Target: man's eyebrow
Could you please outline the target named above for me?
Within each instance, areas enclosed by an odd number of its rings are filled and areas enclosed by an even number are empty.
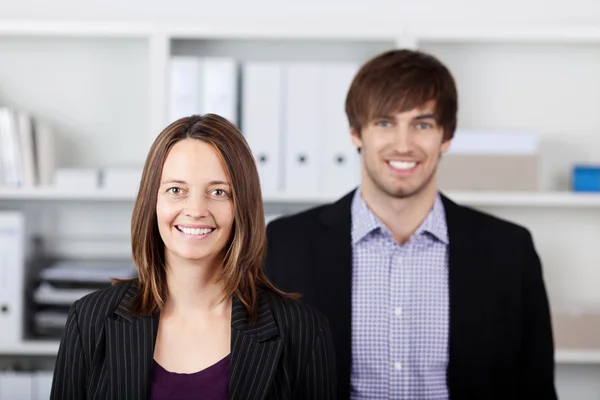
[[[426,114],[421,114],[414,117],[415,120],[430,119],[435,119],[435,115],[432,113],[424,113]]]

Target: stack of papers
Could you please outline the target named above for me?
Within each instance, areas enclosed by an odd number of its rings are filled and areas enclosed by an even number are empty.
[[[59,338],[63,332],[69,308],[77,300],[99,289],[110,287],[112,279],[116,278],[121,279],[134,278],[137,273],[131,260],[61,260],[52,263],[41,271],[39,275],[39,284],[33,292],[33,298],[35,311],[32,320],[33,330],[36,335],[48,338]]]

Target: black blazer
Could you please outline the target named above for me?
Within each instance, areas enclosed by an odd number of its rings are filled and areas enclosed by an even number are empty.
[[[442,196],[445,209],[449,234],[449,294],[450,306],[448,386],[451,399],[518,399],[537,400],[556,399],[554,384],[554,351],[549,307],[540,263],[530,233],[523,227],[459,205]],[[351,274],[352,266],[351,227],[351,203],[354,190],[335,203],[316,207],[298,214],[279,218],[267,226],[268,253],[266,267],[269,278],[282,290],[301,292],[304,302],[317,308],[329,319],[336,347],[339,399],[349,399],[351,366]]]
[[[231,373],[229,398],[238,400],[261,399],[333,399],[336,395],[335,359],[329,326],[321,314],[296,301],[284,299],[267,291],[259,290],[259,317],[257,322],[249,324],[247,311],[237,297],[233,297],[231,331]],[[126,400],[147,399],[149,381],[159,320],[159,315],[138,318],[129,315],[127,303],[137,291],[135,283],[125,283],[95,292],[79,300],[71,307],[56,363],[51,395],[51,400],[113,399]]]

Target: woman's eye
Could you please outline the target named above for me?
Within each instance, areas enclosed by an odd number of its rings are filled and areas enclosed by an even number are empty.
[[[217,189],[212,192],[218,197],[221,197],[226,195],[227,193],[222,189]]]
[[[177,195],[181,193],[181,189],[176,187],[172,187],[167,190],[173,194]]]

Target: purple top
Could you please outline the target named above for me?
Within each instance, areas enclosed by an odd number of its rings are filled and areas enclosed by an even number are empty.
[[[189,374],[174,373],[166,370],[155,361],[153,363],[149,400],[202,400],[206,399],[217,400],[227,400],[229,395],[229,381],[230,355],[227,356],[211,366],[198,372]]]

